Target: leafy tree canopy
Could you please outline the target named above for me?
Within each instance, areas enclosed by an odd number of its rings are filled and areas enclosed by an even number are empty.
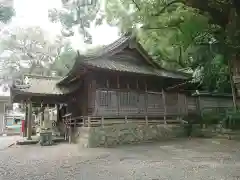
[[[0,22],[5,23],[9,22],[11,19],[15,14],[15,12],[13,8],[9,6],[4,6],[2,3],[0,6]]]
[[[63,9],[53,9],[49,11],[49,17],[52,22],[61,22],[62,26],[62,34],[67,37],[72,36],[73,36],[77,29],[78,33],[82,34],[84,38],[84,42],[90,44],[92,43],[92,39],[91,35],[88,31],[89,26],[90,28],[90,23],[95,19],[100,9],[100,1],[94,0],[82,1],[84,0],[62,0]]]
[[[171,0],[173,1],[161,0],[146,1],[140,0],[126,0],[122,1],[106,0],[106,17],[109,24],[118,26],[124,32],[130,31],[136,34],[141,43],[154,59],[164,67],[170,69],[190,69],[196,77],[195,78],[210,91],[229,91],[228,75],[228,69],[225,56],[223,54],[223,46],[219,42],[223,35],[221,26],[217,23],[213,24],[213,18],[205,13],[201,13],[201,11],[190,6],[183,0]]]
[[[52,40],[48,37],[46,33],[41,28],[37,27],[32,27],[30,28],[18,28],[8,32],[8,35],[5,33],[0,42],[3,49],[0,59],[1,68],[0,74],[2,81],[2,83],[11,81],[16,78],[23,74],[30,74],[51,75],[52,71],[57,71],[57,74],[62,73],[56,62],[57,61],[62,61],[66,55],[68,51],[65,46],[66,43],[63,38],[59,36]]]

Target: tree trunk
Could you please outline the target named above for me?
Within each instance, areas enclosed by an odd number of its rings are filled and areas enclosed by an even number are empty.
[[[233,81],[232,70],[232,64],[230,59],[228,59],[228,63],[229,73],[230,81],[232,93],[233,103],[234,111],[238,110],[237,109],[237,98],[235,89],[235,85]]]

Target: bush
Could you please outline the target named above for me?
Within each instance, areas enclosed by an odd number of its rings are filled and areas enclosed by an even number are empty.
[[[216,108],[212,109],[203,110],[201,114],[202,119],[204,124],[209,125],[213,125],[220,124],[226,116],[226,111],[219,111],[219,109],[214,109]]]
[[[224,120],[224,124],[226,128],[235,129],[240,129],[240,112],[238,109],[237,111],[233,110],[230,110],[226,112],[226,115]]]

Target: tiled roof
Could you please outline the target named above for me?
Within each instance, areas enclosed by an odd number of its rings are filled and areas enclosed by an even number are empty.
[[[117,60],[104,58],[104,59],[87,60],[83,62],[84,64],[99,68],[101,68],[115,71],[128,72],[140,74],[150,75],[164,77],[181,79],[185,79],[189,78],[183,73],[179,72],[174,72],[163,69],[156,69],[152,67],[148,66],[140,66],[133,63],[130,62],[132,61],[125,61],[123,64],[121,61]]]
[[[28,83],[23,85],[13,85],[12,87],[12,91],[23,93],[29,94],[44,95],[44,94],[49,95],[61,95],[66,93],[70,90],[66,89],[60,89],[57,85],[60,79],[58,78],[49,77],[43,76],[33,76],[31,75],[26,77],[28,77]]]
[[[189,79],[189,74],[181,72],[174,71],[170,71],[160,67],[161,66],[152,59],[138,42],[136,42],[136,38],[129,34],[126,34],[114,42],[109,45],[102,48],[95,52],[88,54],[80,55],[78,51],[78,55],[75,59],[75,63],[73,67],[69,72],[58,84],[63,84],[69,81],[76,76],[79,72],[80,67],[83,65],[88,65],[99,68],[118,71],[127,72],[150,75],[180,79]],[[131,49],[130,44],[134,46],[142,55],[143,53],[147,64],[144,66],[139,66],[139,64],[135,64],[129,59],[128,63],[125,61],[123,62],[119,60],[115,62],[115,57],[110,57],[117,53],[125,48],[129,46]]]

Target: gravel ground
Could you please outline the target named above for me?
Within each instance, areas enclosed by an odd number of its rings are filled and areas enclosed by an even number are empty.
[[[9,147],[7,146],[11,146],[11,145],[16,143],[16,141],[22,139],[22,137],[18,136],[0,136],[0,150],[4,150],[5,149]],[[1,157],[1,153],[0,155]]]
[[[75,180],[100,180],[98,179],[111,180],[121,179],[128,180],[179,180],[183,179],[190,180],[224,180],[235,180],[240,179],[240,142],[228,140],[192,139],[192,140],[180,139],[166,142],[156,143],[150,143],[132,146],[123,146],[116,148],[112,148],[78,149],[76,145],[62,144],[49,147],[40,147],[39,145],[25,146],[14,146],[6,150],[0,151],[0,180]]]

